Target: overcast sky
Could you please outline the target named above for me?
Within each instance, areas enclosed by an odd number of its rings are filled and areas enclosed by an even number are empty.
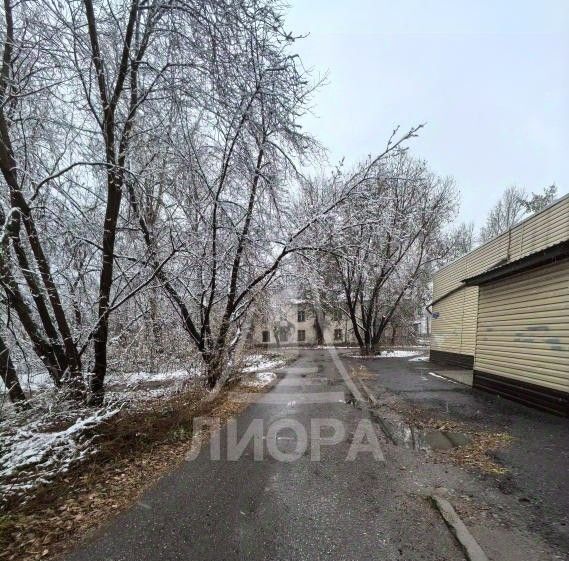
[[[287,22],[294,33],[310,33],[309,37],[296,44],[304,62],[316,75],[328,73],[328,83],[314,98],[314,115],[305,120],[305,126],[329,148],[332,162],[345,156],[347,162],[354,162],[381,149],[394,125],[400,124],[403,129],[425,121],[428,126],[412,144],[413,153],[426,159],[438,174],[454,176],[462,194],[461,220],[474,221],[479,225],[504,188],[513,183],[535,192],[555,181],[561,195],[569,192],[569,1],[485,0],[351,0],[292,0]]]

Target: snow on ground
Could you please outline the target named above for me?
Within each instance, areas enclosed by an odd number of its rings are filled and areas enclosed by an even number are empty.
[[[200,371],[196,368],[158,371],[110,372],[106,379],[105,408],[95,411],[59,402],[50,380],[46,376],[36,375],[25,381],[26,389],[31,393],[30,410],[19,412],[14,408],[4,405],[0,412],[0,505],[11,496],[18,496],[45,483],[52,481],[55,477],[98,452],[93,439],[98,427],[123,408],[145,407],[146,402],[170,397],[185,390],[187,385],[199,377]]]
[[[200,372],[198,368],[192,368],[188,369],[183,369],[152,371],[124,372],[109,372],[106,378],[107,387],[116,384],[127,384],[130,386],[151,382],[165,382],[167,383],[179,380],[188,380],[199,376]],[[36,391],[53,388],[53,382],[47,373],[42,371],[30,373],[28,377],[24,377],[21,381],[23,387],[25,391]]]
[[[98,451],[93,440],[96,429],[103,423],[116,415],[120,409],[100,409],[91,414],[77,418],[69,427],[59,430],[48,430],[45,425],[45,419],[41,418],[19,427],[0,427],[2,434],[2,446],[0,450],[0,495],[4,500],[45,483],[66,472],[74,465],[84,460]]]
[[[258,353],[254,354],[250,354],[244,357],[243,361],[245,365],[242,369],[243,376],[241,382],[243,386],[260,388],[271,384],[277,377],[276,373],[272,370],[280,368],[286,365],[286,360],[281,356],[274,354],[267,354]]]
[[[384,351],[379,355],[367,355],[363,356],[358,354],[348,355],[349,358],[366,359],[371,359],[394,358],[401,358],[412,357],[418,355],[420,351],[414,350],[392,350],[388,351]]]
[[[314,348],[318,350],[335,349],[353,349],[357,347],[351,346],[329,345],[318,345],[314,347]]]
[[[127,391],[124,388],[120,389],[112,389],[110,388],[105,391],[105,403],[109,406],[117,404],[127,404],[132,407],[143,406],[146,402],[169,398],[184,391],[183,384],[176,383],[155,388],[140,387]]]
[[[423,355],[425,356],[420,356],[413,358],[412,358],[408,361],[410,362],[429,361],[429,356],[427,355]]]
[[[20,378],[20,381],[24,390],[32,391],[44,389],[53,387],[53,382],[49,374],[45,371],[34,371],[29,373],[27,377]]]
[[[249,373],[266,371],[276,369],[286,365],[286,361],[280,357],[274,355],[254,354],[246,356],[244,361],[246,365],[243,369],[243,373]]]
[[[277,377],[277,376],[274,372],[264,371],[262,372],[257,372],[253,378],[248,378],[243,380],[242,383],[244,386],[253,387],[263,387],[273,382]]]
[[[132,403],[142,403],[146,401],[172,396],[185,390],[188,384],[200,378],[201,372],[198,368],[163,371],[144,371],[120,373],[114,373],[107,377],[106,399],[107,403],[126,401]]]
[[[454,384],[458,384],[459,382],[456,381],[448,378],[444,376],[438,374],[434,372],[429,372],[429,375],[433,376],[433,377],[441,379]]]
[[[111,384],[114,382],[125,382],[130,385],[148,382],[165,382],[177,380],[187,380],[195,377],[199,375],[199,371],[196,369],[186,370],[183,369],[179,370],[160,372],[143,372],[145,371],[116,374],[109,376],[107,382]]]
[[[115,416],[122,408],[143,407],[146,402],[168,397],[186,390],[188,383],[199,382],[201,371],[198,367],[158,371],[110,372],[106,379],[105,408],[95,411],[84,408],[79,410],[59,401],[48,376],[37,373],[24,381],[27,390],[31,392],[31,409],[19,413],[13,408],[2,407],[0,419],[0,505],[12,497],[19,497],[29,491],[51,481],[77,464],[87,459],[97,452],[96,433],[101,424]],[[285,365],[286,361],[274,354],[254,354],[245,357],[244,373],[249,374],[242,382],[251,387],[262,387],[271,383],[277,378],[273,370]]]
[[[173,370],[126,372],[113,373],[107,377],[107,385],[105,395],[106,404],[117,403],[128,403],[134,406],[158,399],[167,398],[185,391],[190,383],[197,381],[201,375],[200,369],[195,368]]]

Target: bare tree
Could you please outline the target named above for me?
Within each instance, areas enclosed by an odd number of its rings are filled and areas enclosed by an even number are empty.
[[[336,209],[378,180],[382,160],[399,149],[420,127],[401,135],[396,130],[385,148],[350,174],[336,174],[327,195],[299,213],[298,188],[304,181],[300,165],[323,154],[319,144],[299,127],[300,117],[307,111],[315,85],[292,49],[297,39],[285,28],[282,6],[271,0],[245,0],[229,3],[207,0],[27,0],[23,2],[4,0],[0,84],[0,169],[4,181],[0,194],[0,282],[10,322],[0,349],[2,376],[13,400],[21,400],[26,391],[17,382],[17,373],[23,371],[10,349],[16,349],[33,370],[46,371],[63,395],[101,405],[107,373],[114,368],[115,341],[150,319],[155,347],[160,346],[161,326],[179,321],[204,363],[209,388],[219,388],[231,374],[236,347],[250,311],[260,294],[279,277],[283,265],[294,253],[319,251],[323,243],[313,233],[335,215]]]
[[[473,250],[475,246],[475,226],[473,222],[462,223],[452,229],[449,233],[449,239],[448,244],[451,249],[448,254],[447,259],[451,261],[460,257]]]
[[[142,131],[137,126],[137,116],[164,86],[169,67],[180,62],[171,42],[179,36],[180,21],[173,15],[174,3],[152,2],[35,2],[13,3],[9,0],[4,3],[5,32],[0,85],[0,167],[6,184],[0,216],[3,226],[0,259],[0,280],[9,306],[16,314],[21,329],[58,387],[79,399],[86,397],[83,358],[92,356],[91,402],[101,403],[106,369],[110,313],[139,292],[154,278],[169,256],[156,266],[147,262],[129,235],[129,216],[121,215],[121,202],[128,171],[131,140]],[[176,15],[190,13],[183,22],[186,35],[192,35],[191,20],[199,15],[199,4],[175,3]],[[159,25],[167,13],[169,18],[165,25]]]
[[[32,342],[34,350],[42,360],[56,385],[64,384],[70,393],[79,397],[83,392],[81,362],[59,288],[51,266],[43,235],[38,226],[33,205],[43,186],[57,178],[61,173],[47,170],[50,164],[58,164],[62,156],[61,149],[46,154],[45,146],[37,141],[43,135],[48,152],[52,148],[49,135],[54,131],[38,124],[52,107],[48,104],[35,105],[33,97],[47,88],[60,77],[53,70],[53,62],[49,56],[41,57],[41,34],[33,23],[38,21],[37,6],[19,4],[17,11],[10,0],[5,0],[4,5],[5,29],[0,87],[0,166],[7,188],[5,196],[9,211],[0,210],[0,220],[3,224],[0,258],[0,282],[6,293],[7,302],[15,311],[25,332]],[[24,290],[30,294],[27,299]]]
[[[443,227],[453,216],[456,202],[452,179],[440,179],[428,171],[425,163],[411,159],[403,152],[381,163],[376,175],[376,180],[339,208],[320,235],[328,240],[330,254],[328,258],[336,273],[327,277],[333,281],[328,287],[330,293],[349,317],[362,354],[369,354],[377,351],[384,332],[404,299],[409,297],[431,265],[445,257],[449,250],[443,234]]]
[[[492,208],[480,233],[480,238],[481,242],[486,242],[502,233],[506,231],[522,219],[526,212],[525,202],[527,195],[525,191],[515,186],[511,186],[505,190],[502,196],[496,205]]]
[[[555,184],[545,187],[542,193],[532,193],[531,196],[526,198],[523,203],[527,213],[537,213],[553,203],[557,196],[557,188]]]
[[[20,384],[17,373],[11,358],[10,353],[3,338],[0,335],[0,376],[7,390],[10,401],[16,404],[25,403],[26,397]]]
[[[506,189],[500,199],[490,211],[485,223],[480,232],[480,242],[486,242],[506,231],[515,225],[528,214],[534,213],[539,211],[551,204],[557,195],[557,189],[555,185],[551,185],[543,190],[543,193],[533,193],[529,196],[525,190],[512,186]]]
[[[172,157],[159,175],[170,179],[163,192],[164,206],[161,219],[153,230],[146,219],[139,185],[132,183],[128,191],[131,208],[136,215],[147,247],[156,260],[163,247],[174,239],[185,241],[179,256],[159,276],[159,280],[182,320],[184,326],[206,365],[208,388],[219,388],[231,374],[232,354],[253,303],[275,278],[287,257],[314,245],[307,234],[312,226],[328,214],[371,176],[374,163],[415,134],[416,129],[390,141],[385,151],[350,177],[332,199],[314,209],[310,216],[299,220],[294,211],[294,199],[289,185],[300,179],[295,165],[301,156],[307,156],[317,148],[314,141],[299,130],[298,119],[304,112],[313,87],[288,48],[294,39],[283,28],[283,17],[273,6],[249,18],[241,18],[242,25],[230,32],[224,27],[228,14],[220,15],[213,26],[205,28],[201,39],[209,45],[199,66],[200,83],[211,93],[207,104],[199,104],[194,96],[177,91],[172,102],[178,112],[163,141]],[[232,63],[233,59],[239,61],[238,73]],[[216,63],[212,70],[211,52]]]
[[[100,131],[106,172],[106,187],[104,223],[101,244],[101,264],[99,282],[97,323],[92,336],[94,347],[94,365],[91,380],[91,401],[102,403],[104,379],[107,369],[107,348],[117,229],[123,192],[125,188],[129,151],[137,116],[147,99],[157,88],[169,65],[170,60],[161,58],[151,47],[155,45],[158,26],[171,5],[158,0],[146,2],[132,0],[119,6],[112,7],[105,3],[96,4],[91,0],[83,0],[83,11],[74,10],[73,4],[69,5],[70,27],[73,33],[73,54],[76,61],[75,69],[83,87],[86,102]],[[108,51],[104,47],[117,43],[118,48]],[[140,67],[144,67],[144,75],[140,75]]]

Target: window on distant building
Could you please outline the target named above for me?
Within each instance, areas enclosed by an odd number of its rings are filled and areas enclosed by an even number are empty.
[[[262,333],[262,342],[267,343],[270,341],[270,333],[268,330],[264,330]]]
[[[297,333],[298,342],[304,342],[306,339],[306,334],[305,330],[298,330]]]
[[[340,310],[334,310],[334,318],[333,316],[334,321],[338,322],[342,320],[342,311]]]
[[[305,320],[305,311],[303,310],[298,310],[298,312],[297,316],[298,322],[304,322]]]
[[[252,340],[253,338],[253,332],[254,331],[250,330],[247,332],[246,339],[248,340]]]
[[[334,332],[334,340],[337,341],[341,341],[342,339],[342,329],[335,329]]]
[[[288,335],[287,331],[283,329],[280,333],[279,336],[281,342],[287,342],[288,340]]]

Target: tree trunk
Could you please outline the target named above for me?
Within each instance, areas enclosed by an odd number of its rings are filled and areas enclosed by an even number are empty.
[[[206,364],[206,385],[207,389],[211,391],[215,388],[218,381],[222,376],[224,363],[222,356],[218,352],[215,352],[204,355],[204,360]]]
[[[39,333],[35,340],[30,336],[36,348],[50,346],[49,353],[57,367],[48,367],[57,386],[60,382],[66,386],[71,397],[81,399],[85,394],[80,361],[55,282],[52,276],[48,260],[45,254],[28,204],[21,191],[16,171],[18,167],[14,154],[4,111],[0,109],[0,169],[9,189],[11,206],[19,210],[19,214],[11,217],[7,226],[20,266],[38,310],[43,326],[50,341],[49,345],[39,344],[42,337]],[[36,264],[59,331],[62,337],[64,354],[57,341],[60,337],[54,338],[55,330],[45,302],[39,291],[40,288],[30,270],[27,258],[19,240],[20,224],[22,220],[27,240]],[[18,296],[15,301],[20,300],[19,316],[24,326],[32,327],[35,332],[36,327],[25,301]],[[13,282],[7,261],[2,264],[2,278],[4,282]],[[38,356],[45,361],[43,352],[39,348]]]
[[[154,341],[154,345],[157,353],[160,354],[163,352],[162,345],[161,327],[158,320],[158,302],[157,289],[153,289],[151,292],[149,297],[150,301],[149,303],[150,307],[150,321],[152,334]]]
[[[322,326],[321,321],[320,323],[319,313],[317,310],[315,313],[315,321],[314,326],[316,333],[317,346],[323,346],[324,344],[324,338]]]
[[[360,345],[360,348],[364,356],[368,356],[373,354],[373,346],[371,330],[369,326],[366,321],[366,315],[362,312],[362,321],[364,330],[364,334],[363,341]]]
[[[21,324],[33,345],[34,351],[44,364],[50,375],[56,387],[61,387],[61,378],[64,372],[61,366],[64,362],[64,358],[58,354],[58,348],[51,345],[49,341],[44,338],[34,320],[25,298],[21,293],[18,285],[11,272],[2,258],[0,253],[0,283],[6,292],[7,299],[10,305],[16,312]]]
[[[117,175],[117,170],[109,171],[107,203],[105,217],[102,247],[103,251],[99,290],[98,325],[94,337],[94,369],[90,384],[90,390],[89,403],[98,406],[102,405],[104,397],[104,383],[107,367],[107,351],[109,316],[110,295],[113,277],[114,251],[116,235],[116,230],[122,195],[120,181]]]
[[[0,375],[7,390],[10,401],[20,407],[25,406],[26,400],[27,399],[20,384],[15,368],[11,360],[9,351],[2,337],[0,337]]]
[[[363,356],[372,356],[376,352],[374,347],[371,343],[371,341],[367,341],[362,345],[360,345],[360,354]]]
[[[364,319],[364,335],[363,339],[360,343],[360,353],[364,356],[371,356],[377,354],[377,349],[379,338],[376,333],[373,333],[373,325],[367,325]]]

